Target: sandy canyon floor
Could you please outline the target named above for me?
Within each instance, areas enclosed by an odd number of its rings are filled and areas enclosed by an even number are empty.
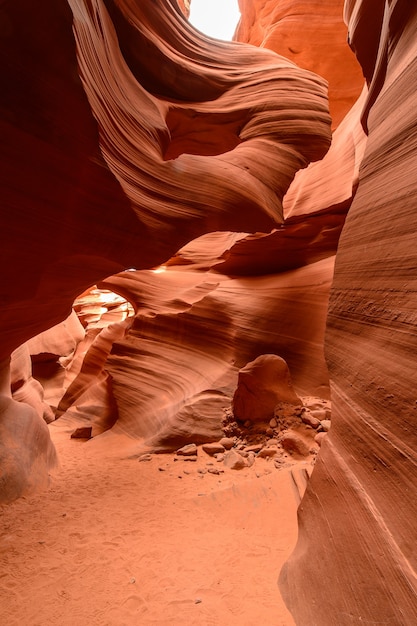
[[[297,532],[296,515],[298,497],[291,468],[276,469],[271,461],[259,458],[252,467],[239,470],[224,469],[224,473],[217,475],[206,471],[217,463],[199,449],[197,461],[176,460],[174,454],[154,455],[151,461],[103,459],[84,441],[71,440],[66,431],[52,426],[51,431],[59,454],[61,467],[52,478],[50,489],[0,508],[0,623],[10,626],[77,626],[168,625],[180,623],[190,626],[255,626],[289,626],[294,624],[279,594],[277,578],[281,566],[295,545]]]

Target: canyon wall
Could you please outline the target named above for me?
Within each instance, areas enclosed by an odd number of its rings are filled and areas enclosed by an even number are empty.
[[[354,55],[346,44],[347,30],[342,18],[343,12],[343,0],[239,0],[241,18],[235,33],[236,40],[250,43],[257,46],[268,48],[295,62],[299,66],[316,72],[328,81],[329,89],[330,110],[333,128],[337,127],[355,102],[363,86],[363,75]]]
[[[296,550],[281,575],[281,589],[297,623],[306,626],[373,624],[407,625],[415,623],[417,614],[417,592],[415,539],[417,446],[415,426],[417,411],[415,382],[416,326],[416,252],[415,241],[417,194],[416,164],[417,126],[414,110],[417,80],[417,47],[416,42],[417,8],[406,2],[353,2],[346,2],[346,18],[349,24],[351,44],[363,64],[369,87],[369,96],[363,108],[362,121],[369,134],[357,191],[340,240],[330,301],[326,345],[326,351],[331,380],[333,419],[331,432],[322,448],[316,468],[299,511],[299,538]]]
[[[0,279],[3,303],[0,310],[3,426],[14,422],[14,412],[24,407],[26,421],[42,420],[34,408],[12,399],[7,365],[12,352],[30,338],[68,317],[75,297],[94,283],[120,270],[153,268],[172,257],[183,245],[205,233],[217,231],[268,232],[283,221],[282,199],[297,170],[327,153],[331,138],[325,81],[267,50],[210,40],[190,27],[175,0],[137,3],[126,0],[46,0],[38,7],[27,0],[2,2],[0,12],[2,65],[1,122],[2,131],[1,158],[2,215]],[[7,472],[7,499],[22,492],[30,474],[30,464],[19,473],[17,460],[14,491],[13,472]],[[38,440],[38,459],[45,458],[45,478],[53,452],[47,436]],[[30,442],[22,438],[14,443],[23,457]]]
[[[415,35],[417,9],[402,0],[347,0],[344,7],[350,42],[368,84],[362,92],[362,73],[347,46],[341,1],[309,2],[241,0],[242,19],[235,36],[260,47],[214,41],[195,32],[183,17],[189,3],[172,0],[46,0],[35,5],[27,0],[6,0],[0,6],[0,48],[2,52],[1,143],[2,228],[1,232],[0,405],[1,500],[7,501],[45,483],[56,458],[45,421],[51,419],[42,390],[32,377],[28,354],[58,354],[68,360],[64,396],[53,393],[58,418],[93,425],[93,445],[137,453],[141,446],[167,447],[191,439],[207,440],[219,434],[219,414],[230,401],[239,368],[263,352],[275,352],[288,360],[297,393],[328,395],[329,384],[323,350],[328,297],[337,250],[325,345],[333,405],[333,422],[299,511],[298,547],[280,576],[281,590],[299,626],[345,626],[363,623],[413,624],[417,613],[414,539],[416,481],[414,368],[416,312],[414,213],[417,185],[414,173],[417,136],[414,107],[417,68]],[[96,283],[129,299],[134,310],[129,317],[115,315],[110,326],[83,332],[68,316],[76,296]],[[325,78],[328,82],[334,133],[331,147]],[[51,335],[24,342],[59,323]],[[290,57],[300,68],[266,48]]]

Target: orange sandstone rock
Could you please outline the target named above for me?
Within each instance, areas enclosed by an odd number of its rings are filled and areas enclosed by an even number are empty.
[[[68,318],[75,296],[107,276],[131,267],[150,268],[161,264],[191,240],[209,231],[267,231],[282,220],[282,199],[297,170],[324,155],[330,145],[330,125],[325,81],[267,50],[256,50],[250,46],[211,41],[191,28],[174,0],[147,0],[136,4],[126,0],[98,0],[92,3],[81,0],[47,0],[36,6],[26,0],[2,2],[0,49],[2,59],[1,80],[8,88],[1,93],[1,180],[3,216],[1,234],[0,282],[2,289],[0,358],[8,359],[13,350],[32,337]]]
[[[254,421],[269,421],[274,415],[275,406],[280,402],[284,402],[297,405],[302,404],[302,402],[293,389],[290,373],[285,360],[275,354],[266,354],[258,357],[240,370],[238,377],[238,385],[233,397],[232,407],[235,418],[243,422],[247,420]]]
[[[242,16],[235,35],[236,40],[271,49],[293,61],[299,66],[316,72],[328,81],[330,108],[333,122],[332,127],[336,128],[353,105],[360,93],[364,82],[361,68],[347,43],[347,30],[343,18],[343,0],[324,0],[309,2],[305,0],[238,0]]]
[[[415,549],[417,504],[417,454],[415,373],[417,289],[416,276],[417,257],[415,244],[417,189],[415,174],[417,141],[415,106],[417,76],[416,5],[403,2],[386,3],[363,0],[346,2],[346,15],[349,20],[350,40],[363,66],[369,85],[369,96],[363,109],[362,120],[369,133],[355,197],[348,215],[339,245],[329,309],[326,349],[332,387],[332,428],[324,440],[316,467],[299,510],[299,538],[297,548],[281,575],[281,589],[297,623],[303,626],[381,622],[396,624],[414,623],[417,612],[416,553]],[[320,594],[311,583],[314,578],[332,594]]]

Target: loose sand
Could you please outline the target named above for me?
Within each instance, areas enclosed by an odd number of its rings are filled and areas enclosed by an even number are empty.
[[[290,469],[277,470],[270,461],[258,459],[253,467],[238,471],[225,468],[224,475],[200,474],[197,470],[220,466],[199,449],[198,462],[174,460],[175,455],[154,455],[151,461],[104,459],[88,442],[71,440],[65,430],[52,426],[51,431],[60,457],[61,467],[53,477],[50,489],[0,508],[0,624],[6,626],[139,626],[182,624],[186,626],[292,626],[294,622],[283,604],[277,585],[279,570],[295,545],[297,497]]]

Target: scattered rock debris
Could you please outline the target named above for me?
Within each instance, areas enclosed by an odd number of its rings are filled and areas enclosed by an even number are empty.
[[[244,456],[243,457],[239,452],[232,449],[225,454],[224,461],[224,465],[229,468],[237,470],[242,469],[249,466]]]
[[[204,461],[204,456],[207,460],[206,467],[197,469],[197,477],[202,478],[207,474],[220,475],[226,471],[222,467],[232,470],[242,470],[256,466],[257,459],[261,459],[270,467],[278,469],[290,468],[301,461],[313,466],[318,452],[331,426],[331,406],[329,400],[313,397],[303,397],[299,406],[281,401],[275,406],[274,417],[263,422],[247,420],[243,423],[236,420],[231,408],[224,410],[223,429],[224,436],[218,441],[206,443],[199,446],[195,443],[190,443],[176,450],[174,461],[191,462]],[[151,461],[153,454],[147,453],[139,456],[138,461]],[[256,477],[272,471],[271,469],[255,470]],[[191,475],[192,471],[183,470],[184,475]],[[159,466],[158,470],[165,472],[165,468]]]

